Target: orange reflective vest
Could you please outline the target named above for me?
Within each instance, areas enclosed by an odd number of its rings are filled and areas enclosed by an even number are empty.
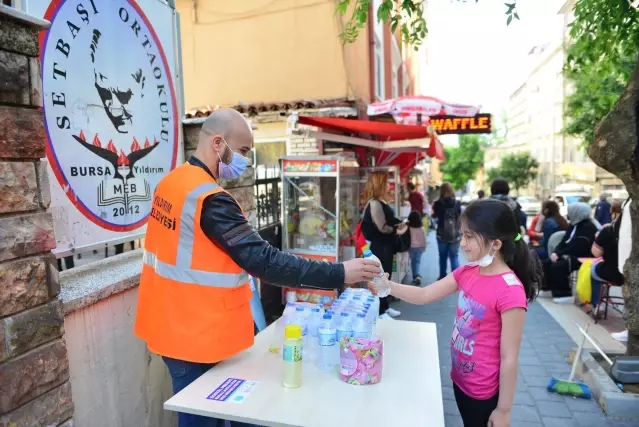
[[[144,248],[143,265],[140,282],[135,330],[136,336],[146,341],[150,351],[160,355],[191,362],[212,363],[226,359],[252,346],[254,339],[253,319],[250,308],[252,294],[247,275],[224,251],[209,240],[200,227],[200,217],[204,199],[210,195],[224,191],[208,173],[200,167],[184,164],[170,172],[157,186],[147,227]]]

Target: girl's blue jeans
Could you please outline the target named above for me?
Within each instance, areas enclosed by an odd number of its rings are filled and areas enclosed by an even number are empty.
[[[411,262],[411,266],[413,279],[418,278],[416,277],[421,277],[421,262],[422,256],[425,250],[424,248],[410,248],[409,253]]]

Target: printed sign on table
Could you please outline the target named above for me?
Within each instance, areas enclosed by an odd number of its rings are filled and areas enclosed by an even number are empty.
[[[87,1],[53,0],[44,17],[52,22],[49,30],[41,33],[42,66],[45,124],[47,135],[47,156],[50,166],[67,197],[86,218],[104,229],[121,232],[134,230],[143,226],[149,217],[153,192],[160,179],[174,168],[177,160],[179,120],[175,90],[167,56],[150,21],[134,0]]]
[[[243,403],[250,393],[256,388],[259,383],[254,381],[250,381],[236,378],[227,378],[205,399],[221,402]]]

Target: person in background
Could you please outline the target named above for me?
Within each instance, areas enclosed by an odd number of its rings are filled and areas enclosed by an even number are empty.
[[[599,297],[594,296],[599,294],[599,286],[595,287],[595,283],[599,285],[604,282],[619,286],[623,285],[624,281],[624,277],[618,269],[618,252],[619,222],[613,222],[604,227],[597,233],[591,250],[594,257],[603,259],[592,264],[591,275],[593,282],[593,301],[598,301]]]
[[[534,216],[532,220],[528,229],[527,234],[530,240],[531,247],[535,248],[539,247],[543,239],[543,232],[537,231],[537,227],[541,221],[542,223],[544,219],[543,214],[539,214]]]
[[[411,182],[407,183],[407,188],[409,193],[408,200],[411,206],[411,211],[415,211],[419,213],[423,217],[425,210],[425,199],[423,194],[417,190],[416,186]]]
[[[572,303],[572,290],[569,278],[570,274],[580,268],[581,264],[578,258],[592,258],[591,249],[595,239],[595,235],[598,230],[591,217],[591,207],[586,203],[573,203],[568,206],[568,220],[572,226],[566,232],[562,240],[544,264],[545,270],[544,276],[546,284],[544,289],[550,289],[555,303]]]
[[[611,209],[611,220],[612,222],[616,221],[621,217],[622,213],[622,203],[618,201],[613,201]]]
[[[483,199],[485,198],[485,194],[484,190],[479,190],[477,194],[479,200]]]
[[[599,197],[600,201],[597,205],[594,216],[597,221],[603,226],[610,223],[612,219],[611,218],[611,207],[610,203],[606,199],[605,193],[601,193]]]
[[[528,248],[519,232],[517,221],[512,211],[503,203],[488,199],[476,201],[470,204],[461,217],[462,240],[461,245],[469,261],[468,265],[455,269],[453,273],[430,285],[419,288],[391,282],[391,295],[413,304],[429,304],[458,292],[456,316],[450,343],[451,371],[455,399],[465,427],[503,427],[511,425],[511,409],[514,403],[518,372],[518,359],[528,304],[534,300],[541,277],[541,270],[535,255]],[[374,293],[374,284],[369,284]],[[517,421],[513,426],[521,425]]]
[[[509,195],[510,188],[508,182],[502,178],[496,178],[491,184],[491,198],[499,200],[506,203],[515,215],[518,221],[518,225],[520,226],[522,234],[525,234],[527,230],[527,216],[522,210],[520,204]]]
[[[628,199],[623,205],[621,215],[619,219],[618,259],[618,271],[623,274],[626,262],[630,255],[632,242],[632,228],[630,210],[631,199]],[[614,339],[619,341],[626,342],[628,341],[628,329],[617,333],[610,334]]]
[[[380,260],[382,269],[392,275],[397,236],[408,232],[408,226],[395,216],[393,211],[386,201],[388,196],[387,173],[382,171],[375,171],[369,175],[364,191],[367,202],[362,218],[362,231],[366,240],[370,242],[370,250]],[[388,297],[380,298],[379,316],[387,315],[391,317],[401,316],[401,312],[390,307]]]
[[[410,232],[411,242],[411,246],[409,251],[410,255],[413,278],[413,284],[419,286],[421,283],[420,266],[421,268],[421,260],[427,246],[426,236],[423,223],[422,216],[419,211],[412,211],[408,218],[408,224]]]
[[[177,167],[160,180],[154,192],[153,212],[147,224],[134,330],[135,335],[146,343],[149,351],[162,356],[172,380],[173,392],[178,393],[218,363],[251,347],[254,342],[254,323],[250,303],[252,296],[249,275],[279,286],[330,290],[341,289],[345,283],[351,284],[370,279],[381,272],[376,261],[359,258],[341,263],[318,262],[282,252],[263,240],[247,219],[237,201],[218,184],[220,178],[231,180],[240,178],[249,163],[248,155],[254,144],[252,130],[240,112],[232,109],[218,109],[206,118],[199,133],[197,149],[186,163]],[[218,420],[192,414],[178,413],[178,427],[204,427],[221,425]],[[246,426],[243,422],[231,421],[231,427]]]
[[[457,269],[459,265],[458,255],[459,251],[459,242],[461,238],[461,234],[459,230],[459,220],[461,213],[461,207],[455,197],[455,191],[451,183],[444,182],[440,188],[440,197],[433,205],[433,214],[437,221],[437,236],[439,257],[440,279],[446,277],[448,261],[450,260],[451,271]]]
[[[542,229],[543,240],[541,246],[537,251],[539,258],[543,260],[549,258],[548,249],[548,243],[551,236],[558,231],[567,230],[569,227],[569,223],[560,213],[560,209],[558,203],[552,200],[548,200],[543,203],[542,208],[542,214],[544,218]]]

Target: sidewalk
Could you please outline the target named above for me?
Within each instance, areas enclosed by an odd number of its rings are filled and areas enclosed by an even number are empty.
[[[570,372],[570,365],[567,359],[569,351],[577,345],[540,303],[532,303],[528,311],[520,355],[518,385],[510,424],[514,427],[531,427],[535,426],[556,427],[638,427],[639,423],[618,421],[604,415],[597,402],[555,395],[546,391],[545,387],[551,375],[566,379]],[[449,346],[456,306],[456,296],[453,295],[443,300],[426,306],[411,305],[404,302],[393,303],[393,307],[403,312],[397,320],[406,320],[432,322],[437,324],[439,354],[445,414],[447,427],[463,427],[455,402],[450,374],[450,351]],[[438,276],[438,256],[434,234],[430,233],[428,241],[429,245],[422,262],[422,275],[425,283],[432,283]]]

